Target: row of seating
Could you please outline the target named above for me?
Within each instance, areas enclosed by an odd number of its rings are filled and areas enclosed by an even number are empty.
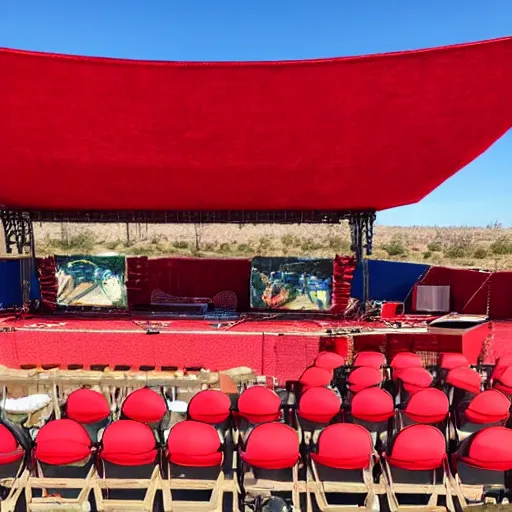
[[[301,500],[314,499],[321,510],[330,506],[326,499],[330,491],[356,496],[369,506],[378,496],[394,509],[400,506],[398,494],[419,491],[406,472],[423,477],[421,489],[426,490],[432,503],[442,495],[449,509],[453,494],[459,502],[478,500],[488,491],[489,474],[502,499],[510,486],[504,479],[505,470],[512,469],[512,456],[504,447],[512,446],[511,431],[505,428],[510,415],[510,399],[498,388],[512,361],[500,360],[487,379],[482,377],[483,373],[469,367],[458,354],[443,358],[436,373],[425,371],[432,377],[429,387],[413,386],[386,390],[386,384],[397,384],[421,360],[417,354],[405,354],[387,366],[382,353],[357,353],[353,366],[347,367],[337,354],[320,353],[313,366],[304,372],[294,393],[278,393],[265,387],[249,387],[234,398],[215,390],[205,390],[195,395],[188,404],[187,419],[167,429],[168,408],[162,392],[144,388],[134,391],[123,401],[118,419],[103,394],[83,387],[70,394],[62,410],[63,418],[48,422],[31,442],[12,426],[4,425],[0,432],[0,470],[4,479],[18,476],[17,483],[5,482],[10,500],[22,488],[27,491],[28,509],[42,498],[31,491],[49,484],[44,478],[55,477],[50,481],[58,502],[67,491],[71,472],[84,480],[81,493],[67,499],[73,504],[92,494],[100,511],[109,500],[116,499],[122,480],[137,478],[143,491],[138,497],[142,507],[152,506],[158,489],[164,497],[165,510],[178,510],[179,505],[173,497],[177,490],[198,489],[213,491],[208,501],[193,505],[195,510],[216,510],[227,493],[241,498],[232,500],[233,508],[242,507],[247,497],[273,489],[288,491],[297,510],[305,507]],[[381,377],[380,382],[355,388],[344,384],[356,371],[367,368],[375,369]],[[289,480],[276,485],[276,472],[288,471]],[[192,469],[201,469],[203,478],[192,480],[186,478]],[[213,470],[213,478],[204,478],[205,467]],[[452,361],[452,367],[443,366],[443,359]],[[54,490],[65,483],[65,492]],[[325,371],[330,378],[318,379]],[[341,374],[341,385],[333,385]],[[326,469],[338,472],[334,477]]]

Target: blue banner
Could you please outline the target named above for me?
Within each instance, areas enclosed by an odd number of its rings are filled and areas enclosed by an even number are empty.
[[[421,276],[430,268],[428,265],[404,262],[397,262],[377,260],[368,260],[369,284],[370,300],[400,302],[404,302],[411,289]],[[359,263],[354,273],[351,288],[351,297],[363,300],[363,274],[362,263]]]
[[[22,306],[21,273],[21,259],[6,259],[0,261],[0,309],[7,309]],[[34,269],[31,281],[30,300],[40,299],[40,292],[39,283]]]

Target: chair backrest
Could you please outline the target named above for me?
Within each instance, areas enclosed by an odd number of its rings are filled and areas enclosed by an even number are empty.
[[[461,405],[458,411],[460,423],[469,422],[478,425],[484,425],[502,422],[506,422],[510,416],[511,400],[497,389],[489,389],[477,394],[472,400]]]
[[[327,386],[332,382],[333,378],[333,372],[320,367],[311,366],[306,369],[299,378],[299,382],[301,386],[303,391],[307,390],[308,388],[315,387],[323,387]]]
[[[21,463],[25,453],[24,449],[15,435],[6,425],[0,423],[0,466],[4,466],[15,463]]]
[[[423,367],[423,364],[420,355],[412,352],[400,352],[395,355],[392,360],[390,365],[393,371],[393,378],[397,378],[403,370],[411,368],[419,368]]]
[[[400,370],[396,379],[400,385],[401,389],[410,395],[411,395],[423,389],[429,388],[433,382],[433,377],[424,367],[412,367]]]
[[[340,413],[341,407],[341,398],[332,390],[328,388],[321,387],[317,388],[309,388],[300,398],[297,411],[299,418],[307,421],[313,424],[324,425],[330,422]]]
[[[464,440],[459,447],[454,458],[456,462],[458,460],[475,468],[493,471],[507,471],[512,470],[512,430],[506,428],[501,426],[494,426],[485,428],[474,433]]]
[[[299,459],[299,440],[296,431],[287,425],[280,423],[264,423],[255,427],[248,436],[244,450],[240,453],[243,461],[253,467],[271,470],[286,469],[291,468],[296,465]]]
[[[351,414],[354,419],[374,423],[386,422],[394,416],[394,403],[393,398],[390,393],[381,388],[374,387],[363,390],[352,397],[350,405],[351,409]]]
[[[207,389],[199,392],[193,396],[188,405],[187,412],[189,419],[200,422],[207,423],[211,425],[220,425],[226,423],[230,416],[231,401],[228,395],[218,390]]]
[[[458,367],[449,371],[446,376],[446,384],[454,388],[461,390],[466,393],[477,394],[480,392],[482,383],[480,374],[474,370],[468,367]]]
[[[122,417],[143,423],[152,425],[160,423],[163,419],[167,412],[167,405],[162,395],[152,389],[145,387],[136,390],[130,393],[123,402],[121,411]]]
[[[81,424],[93,424],[105,420],[110,414],[110,407],[104,395],[97,391],[86,388],[82,388],[74,391],[68,396],[65,406],[65,413],[66,417],[75,421]]]
[[[493,377],[493,387],[497,389],[508,396],[512,396],[512,367],[502,367],[503,369]]]
[[[239,416],[251,424],[258,424],[266,422],[276,421],[281,418],[281,400],[277,394],[269,388],[262,386],[252,386],[243,391],[239,397],[237,407]]]
[[[440,360],[440,369],[448,371],[460,367],[469,367],[469,362],[465,355],[461,353],[442,353]]]
[[[340,355],[335,352],[325,351],[321,351],[317,356],[314,362],[314,366],[325,369],[331,372],[345,364],[345,359]]]
[[[102,437],[100,455],[101,459],[115,465],[126,466],[142,466],[152,464],[157,460],[158,451],[157,442],[153,431],[148,425],[132,420],[119,420],[110,424],[105,430]]]
[[[348,388],[351,393],[357,393],[365,389],[373,387],[377,387],[381,385],[383,381],[383,377],[382,370],[372,367],[366,367],[362,366],[353,369],[348,376],[347,381]]]
[[[87,461],[92,454],[92,444],[89,435],[84,427],[73,419],[61,419],[53,420],[45,424],[39,431],[36,438],[34,455],[35,459],[43,463],[56,466],[63,466]]]
[[[364,469],[369,467],[373,451],[373,441],[370,433],[363,427],[357,424],[343,423],[338,423],[326,427],[321,433],[316,444],[316,448],[311,454],[311,458],[318,463],[332,468],[349,470],[360,469]]]
[[[362,351],[357,353],[354,359],[353,364],[353,368],[362,367],[369,367],[379,369],[386,364],[386,358],[384,354],[380,352],[372,351]]]
[[[411,471],[419,471],[434,470],[442,466],[443,462],[446,458],[446,442],[444,437],[440,430],[430,425],[414,424],[400,430],[390,442],[386,456],[387,460],[392,466]]]
[[[171,428],[167,442],[167,456],[170,463],[181,466],[206,467],[220,466],[222,462],[223,456],[221,449],[221,440],[216,430],[213,426],[208,424],[190,420],[186,420],[176,424]]]
[[[414,393],[405,404],[402,404],[403,412],[408,418],[416,423],[431,424],[436,424],[444,422],[447,418],[449,410],[449,403],[448,398],[444,392],[435,388],[427,388]]]

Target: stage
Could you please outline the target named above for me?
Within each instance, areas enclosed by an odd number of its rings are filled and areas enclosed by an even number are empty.
[[[59,365],[62,369],[74,364],[89,368],[93,365],[128,366],[134,369],[144,366],[159,369],[167,366],[181,369],[203,367],[215,371],[241,366],[249,367],[261,375],[274,376],[281,382],[298,378],[303,369],[312,363],[322,344],[335,343],[338,351],[350,357],[354,347],[364,340],[375,340],[374,346],[382,345],[384,340],[397,351],[402,343],[413,343],[416,350],[436,350],[439,340],[427,332],[425,324],[408,322],[409,327],[396,328],[377,322],[361,322],[330,319],[264,319],[250,318],[229,322],[195,319],[151,319],[140,317],[116,319],[73,318],[55,315],[21,319],[5,318],[0,322],[0,364],[13,368],[47,365]],[[509,342],[512,332],[512,321],[489,323],[489,334],[485,340],[483,353],[485,362],[493,362],[497,356],[512,354],[512,346]]]

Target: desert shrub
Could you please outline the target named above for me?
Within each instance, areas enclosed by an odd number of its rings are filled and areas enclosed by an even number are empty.
[[[219,251],[223,253],[227,253],[231,252],[231,248],[229,244],[227,243],[221,243],[219,247]]]
[[[95,244],[95,236],[91,231],[87,230],[65,239],[48,239],[48,245],[55,248],[69,252],[79,253],[92,251]]]
[[[301,241],[299,238],[289,234],[288,234],[281,236],[281,242],[283,246],[283,247],[287,248],[292,247],[300,247],[301,245]]]
[[[126,253],[131,255],[138,256],[149,255],[153,253],[154,251],[152,247],[131,246],[133,247],[131,247],[127,248]]]
[[[281,242],[284,247],[290,247],[292,246],[294,241],[294,237],[292,235],[286,234],[288,235],[283,235],[281,238]]]
[[[492,253],[496,255],[505,255],[512,254],[512,243],[510,239],[506,236],[502,236],[493,242],[489,247]]]
[[[488,256],[488,252],[485,248],[481,247],[477,247],[474,251],[473,253],[473,257],[477,259],[484,259]]]
[[[441,241],[437,240],[433,240],[435,241],[430,242],[427,246],[428,251],[433,252],[441,252],[442,250],[442,245]]]
[[[431,251],[427,251],[423,253],[423,257],[424,259],[428,259],[432,257],[432,253]]]
[[[400,256],[405,255],[407,251],[401,239],[396,238],[392,240],[387,244],[384,244],[382,247],[390,257],[395,256]]]
[[[156,245],[160,244],[163,238],[162,235],[153,235],[151,238],[150,243],[154,245]]]
[[[444,247],[443,250],[445,257],[453,259],[457,259],[466,257],[470,255],[472,251],[471,245],[469,241],[462,240],[456,241]]]
[[[203,243],[201,249],[202,247],[202,250],[207,252],[211,252],[215,251],[216,245],[215,243]]]
[[[106,245],[105,245],[107,249],[112,251],[116,249],[117,249],[118,246],[122,246],[124,244],[119,240],[114,240],[106,243]]]
[[[312,239],[310,238],[306,238],[308,239],[303,239],[301,246],[301,250],[308,252],[318,250],[323,248],[323,245],[316,242]]]
[[[243,253],[245,254],[254,252],[253,248],[249,245],[245,243],[242,243],[238,245],[237,250],[238,252]]]
[[[272,244],[272,240],[270,237],[264,236],[259,239],[259,246],[260,250],[265,250],[270,249]]]
[[[177,240],[172,243],[172,246],[177,249],[185,249],[189,248],[189,244],[187,241]]]
[[[329,248],[339,253],[348,253],[350,250],[350,242],[347,240],[341,237],[330,237],[328,240],[328,244]]]

